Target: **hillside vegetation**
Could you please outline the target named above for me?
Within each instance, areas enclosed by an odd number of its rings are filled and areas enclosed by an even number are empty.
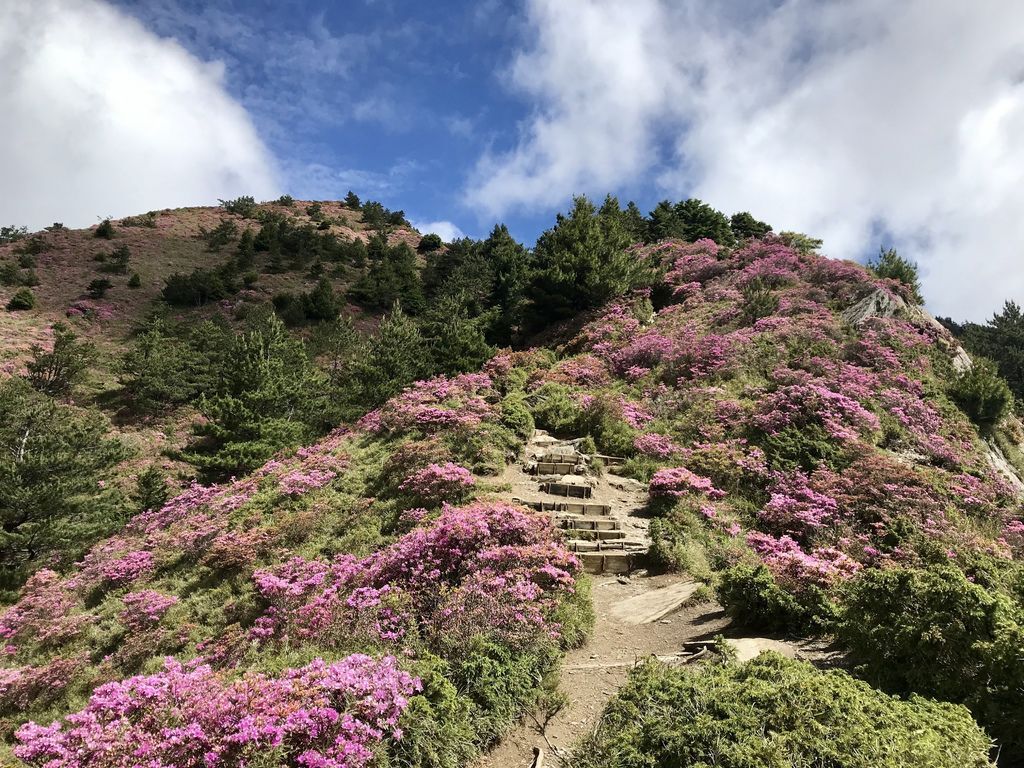
[[[580,766],[982,766],[995,738],[1003,765],[1024,758],[1024,538],[1019,461],[1024,434],[999,364],[969,358],[949,331],[921,310],[914,265],[886,250],[868,268],[819,256],[820,241],[799,233],[780,233],[746,213],[728,217],[696,200],[661,204],[647,216],[609,197],[600,208],[582,198],[528,249],[498,225],[486,240],[420,238],[398,213],[351,197],[344,203],[226,201],[222,208],[160,213],[87,231],[3,232],[8,375],[0,383],[0,509],[7,608],[0,614],[0,727],[8,757],[33,766],[464,766],[553,690],[562,651],[582,644],[594,619],[581,563],[546,516],[500,499],[499,475],[538,427],[626,460],[620,471],[649,487],[650,569],[684,571],[707,585],[738,626],[835,639],[850,668],[828,672],[774,657],[669,670],[653,662],[639,666],[577,758]]]

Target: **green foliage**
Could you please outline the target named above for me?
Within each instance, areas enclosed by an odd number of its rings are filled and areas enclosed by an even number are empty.
[[[197,268],[190,274],[174,273],[166,279],[162,294],[165,301],[173,306],[201,306],[209,302],[226,298],[238,291],[237,272],[235,266],[229,263],[213,270]]]
[[[32,388],[41,393],[58,398],[68,397],[72,394],[74,387],[84,380],[88,369],[95,361],[95,349],[93,344],[79,342],[75,333],[61,322],[53,325],[54,339],[52,349],[48,352],[38,345],[31,345],[31,358],[27,364],[27,379]]]
[[[420,253],[427,253],[438,250],[443,247],[443,242],[440,236],[435,233],[430,233],[422,237],[417,247],[417,251]]]
[[[301,341],[291,336],[272,312],[252,329],[234,336],[228,344],[214,393],[200,397],[199,409],[205,420],[194,425],[193,431],[197,439],[183,456],[210,477],[220,478],[247,472],[264,463],[279,450],[297,446],[314,435],[320,425],[325,378],[314,366]]]
[[[1018,751],[1024,744],[1024,706],[1019,693],[1024,687],[1024,663],[1019,652],[1024,633],[1017,615],[1006,599],[970,582],[959,568],[938,566],[927,569],[890,568],[865,571],[849,585],[838,633],[863,675],[872,683],[899,694],[911,692],[966,704],[982,724],[988,726],[997,738]]]
[[[823,240],[802,233],[790,231],[782,231],[779,236],[783,243],[803,254],[815,253],[823,246]]]
[[[971,367],[958,373],[949,384],[949,395],[966,414],[977,424],[983,426],[990,426],[999,422],[1012,407],[1013,396],[1007,383],[1000,375],[997,367],[992,361],[977,357]]]
[[[1024,315],[1019,305],[1012,301],[1006,301],[1001,313],[997,313],[984,325],[969,323],[959,326],[946,319],[947,327],[953,326],[953,330],[965,347],[971,354],[985,357],[995,362],[1000,373],[1007,382],[1018,401],[1024,401]]]
[[[104,297],[108,291],[113,285],[109,279],[103,278],[96,278],[91,281],[87,287],[86,292],[89,297],[93,299],[100,299]]]
[[[735,239],[730,221],[724,214],[698,199],[692,198],[674,204],[667,200],[661,201],[649,215],[649,240],[654,241],[670,238],[680,239],[691,242],[706,238],[713,240],[721,246],[728,247],[735,245]]]
[[[313,202],[305,208],[305,212],[313,221],[321,221],[323,217],[322,205],[318,202]]]
[[[113,252],[104,258],[99,271],[111,274],[127,274],[131,254],[128,245],[122,244],[115,248]]]
[[[574,433],[582,417],[582,409],[571,397],[566,387],[554,382],[546,382],[528,396],[532,414],[537,426],[556,435],[568,435]]]
[[[353,192],[350,189],[343,201],[346,207],[355,210],[359,210],[361,206],[360,198]]]
[[[222,219],[218,225],[210,231],[200,225],[199,232],[199,238],[205,241],[208,251],[213,252],[218,252],[223,248],[233,242],[238,233],[238,227],[236,223],[229,219]]]
[[[150,465],[136,477],[135,489],[131,499],[139,512],[159,509],[167,502],[169,495],[169,490],[165,476],[156,465]]]
[[[126,217],[120,221],[121,226],[126,227],[132,227],[157,228],[157,211],[150,211],[143,215]]]
[[[378,406],[410,384],[429,373],[430,349],[415,321],[403,312],[401,306],[396,304],[389,315],[384,318],[375,336],[371,338],[364,351],[351,366],[354,390],[352,395],[356,403],[367,409]]]
[[[879,255],[867,263],[868,268],[879,278],[895,280],[907,287],[912,301],[920,305],[924,302],[920,290],[920,285],[917,264],[899,256],[895,249],[889,249],[880,249]]]
[[[527,293],[531,303],[530,312],[535,330],[596,307],[644,282],[645,274],[637,260],[625,251],[632,241],[618,214],[618,204],[614,204],[615,214],[604,208],[599,213],[587,197],[575,197],[571,212],[566,215],[558,214],[555,226],[541,234],[534,249],[535,267]]]
[[[279,197],[276,202],[279,205],[285,207],[292,207],[294,204],[294,199],[291,195],[285,194]]]
[[[517,391],[506,396],[501,402],[501,423],[521,439],[526,440],[533,435],[535,428],[534,420],[524,395]]]
[[[17,290],[8,302],[6,308],[10,311],[14,311],[29,310],[34,308],[36,304],[36,298],[33,292],[27,286]]]
[[[771,225],[756,219],[748,212],[734,213],[730,220],[730,226],[734,237],[738,240],[759,239],[764,237],[773,231]]]
[[[809,627],[814,617],[807,607],[789,592],[781,588],[770,571],[760,563],[741,562],[727,569],[721,574],[717,590],[718,598],[731,618],[739,624],[771,631],[782,631]]]
[[[140,288],[142,284],[141,277],[138,272],[134,272],[131,276],[127,282],[127,287],[133,289]]]
[[[421,330],[430,347],[434,371],[445,374],[453,374],[476,371],[490,358],[494,351],[487,343],[484,331],[485,319],[470,317],[464,297],[446,296],[431,304],[421,323]]]
[[[963,708],[915,697],[906,701],[880,693],[841,670],[821,672],[805,662],[788,660],[772,652],[743,664],[721,663],[687,667],[669,667],[656,661],[646,661],[632,671],[628,681],[606,709],[599,729],[573,751],[573,768],[755,768],[922,768],[984,768],[988,765],[988,739]]]
[[[742,290],[743,299],[741,307],[741,317],[745,325],[753,325],[757,320],[774,315],[779,307],[780,300],[777,294],[759,278],[749,282]]]
[[[252,196],[241,196],[237,198],[229,200],[219,200],[220,205],[228,212],[242,216],[244,218],[254,218],[258,210],[255,200]]]
[[[354,302],[369,308],[388,309],[396,302],[400,302],[405,310],[413,314],[419,314],[424,307],[423,290],[415,254],[404,242],[389,246],[385,235],[379,233],[370,240],[367,250],[369,262],[363,274],[349,291],[349,296]]]
[[[383,206],[379,201],[364,201],[361,206],[363,224],[368,228],[381,231],[385,231],[393,227],[411,227],[405,216],[404,211],[400,210],[392,211]]]
[[[10,378],[0,384],[0,561],[5,587],[17,586],[27,566],[49,556],[75,556],[99,536],[110,532],[119,521],[119,511],[110,492],[104,489],[102,481],[108,478],[113,467],[126,457],[127,451],[119,441],[110,437],[107,421],[98,413],[66,406],[32,389],[28,383],[18,378]]]
[[[320,278],[313,290],[300,295],[284,292],[277,294],[273,297],[273,304],[278,315],[286,324],[291,326],[304,324],[308,322],[320,322],[336,320],[344,303],[335,293],[329,279]]]
[[[93,235],[97,238],[110,239],[114,238],[115,230],[113,224],[109,217],[102,220],[95,230]]]
[[[475,706],[472,715],[473,726],[483,747],[495,742],[505,730],[519,719],[537,699],[537,683],[554,665],[557,650],[550,646],[516,653],[513,649],[483,637],[467,638],[466,648],[461,650],[453,670],[453,676],[459,688]]]
[[[11,225],[9,226],[0,226],[0,245],[16,242],[28,235],[27,227],[23,226],[19,227]]]
[[[30,267],[29,269],[19,268],[21,263],[5,262],[0,265],[0,285],[9,286],[20,286],[31,287],[39,284],[39,281],[34,272]]]

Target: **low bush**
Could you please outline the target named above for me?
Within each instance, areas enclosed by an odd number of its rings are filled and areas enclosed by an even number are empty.
[[[1009,386],[1000,374],[995,364],[989,360],[978,358],[971,367],[958,374],[952,381],[949,388],[949,395],[972,420],[979,425],[986,426],[997,423],[1012,408],[1013,398]]]
[[[970,581],[955,567],[935,567],[928,569],[891,569],[866,571],[848,585],[844,610],[838,628],[839,637],[851,649],[851,658],[868,681],[897,694],[913,692],[966,704],[1006,747],[1018,754],[1024,744],[1024,706],[1019,693],[1024,687],[1024,663],[1019,652],[1024,632],[1008,600]]]
[[[11,311],[29,310],[34,308],[36,304],[36,299],[34,294],[29,288],[22,288],[16,291],[8,302],[6,308]]]
[[[599,729],[574,751],[573,768],[695,768],[713,765],[722,768],[791,768],[798,765],[825,768],[983,768],[988,765],[989,740],[963,707],[915,697],[905,701],[879,692],[841,670],[822,672],[804,662],[788,660],[767,652],[744,664],[717,664],[672,668],[652,660],[639,665],[607,708]]]
[[[102,220],[95,230],[93,235],[97,238],[108,239],[112,239],[115,231],[110,217]]]

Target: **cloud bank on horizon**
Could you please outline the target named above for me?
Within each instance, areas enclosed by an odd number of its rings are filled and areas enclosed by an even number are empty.
[[[172,40],[158,38],[138,22],[99,0],[10,0],[0,5],[0,116],[0,215],[5,223],[24,224],[35,230],[57,219],[70,226],[87,226],[103,216],[121,216],[166,207],[215,203],[217,198],[249,194],[271,197],[278,187],[274,162],[245,112],[224,89],[220,69],[197,59]]]
[[[781,228],[803,231],[824,238],[828,255],[857,259],[885,242],[919,262],[929,306],[938,313],[980,319],[1010,298],[1024,299],[1024,25],[1024,5],[1012,0],[988,0],[978,5],[917,0],[895,3],[879,0],[704,3],[667,0],[527,0],[528,33],[505,75],[506,84],[534,106],[513,147],[482,156],[465,193],[465,201],[496,217],[518,209],[558,206],[574,190],[614,190],[639,176],[650,175],[667,197],[697,196],[727,211],[747,210]]]

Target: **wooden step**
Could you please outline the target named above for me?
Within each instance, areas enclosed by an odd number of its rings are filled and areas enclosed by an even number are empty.
[[[593,518],[563,517],[556,520],[559,527],[565,530],[576,531],[613,532],[622,530],[622,525],[620,521],[608,518]]]
[[[579,555],[586,572],[592,574],[606,574],[617,575],[630,573],[634,569],[639,553],[625,552],[584,552]]]
[[[545,493],[560,496],[580,498],[590,498],[592,494],[592,488],[588,485],[581,485],[556,482],[545,482],[540,484],[540,490]]]
[[[557,501],[539,500],[526,500],[514,497],[512,502],[540,511],[562,512],[590,516],[608,516],[612,513],[610,505],[588,502]]]

